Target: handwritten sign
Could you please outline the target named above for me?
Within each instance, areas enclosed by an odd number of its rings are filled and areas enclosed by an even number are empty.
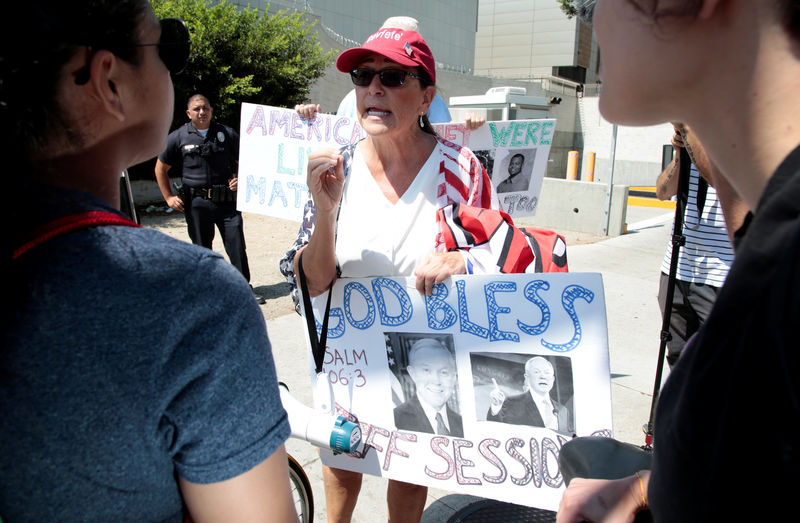
[[[242,211],[266,215],[301,222],[303,208],[308,198],[308,191],[306,183],[306,170],[308,155],[314,148],[327,147],[339,148],[364,138],[364,133],[357,121],[346,118],[339,118],[334,115],[319,114],[311,121],[303,120],[296,111],[282,108],[243,103],[242,108],[240,136],[239,185],[237,200],[237,208]]]
[[[364,444],[352,455],[321,453],[326,465],[459,492],[556,511],[564,486],[557,459],[561,446],[574,435],[611,435],[611,402],[606,319],[601,275],[586,273],[456,276],[436,286],[432,295],[424,298],[416,291],[413,278],[340,279],[334,284],[323,373],[317,376],[309,359],[317,409],[334,410],[361,424]],[[322,319],[326,294],[314,300],[314,317]]]
[[[469,131],[463,123],[436,124],[434,127],[439,135],[445,139],[466,146],[473,151],[486,169],[499,196],[502,207],[512,218],[534,215],[536,210],[555,129],[556,120],[552,119],[537,119],[488,122],[476,130]]]
[[[304,120],[295,110],[247,103],[242,103],[241,114],[238,205],[240,211],[257,213],[298,222],[302,221],[302,212],[309,195],[306,180],[306,169],[309,152],[317,148],[326,147],[339,148],[360,140],[367,135],[356,120],[319,113],[312,121]],[[487,170],[500,198],[503,209],[513,217],[528,216],[535,213],[555,128],[555,119],[488,122],[475,131],[469,131],[463,123],[438,124],[434,126],[440,136],[449,141],[469,147],[476,155]]]

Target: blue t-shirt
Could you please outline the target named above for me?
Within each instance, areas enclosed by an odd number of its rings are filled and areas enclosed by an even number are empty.
[[[289,424],[278,393],[276,374],[263,316],[241,274],[218,254],[151,230],[120,226],[100,226],[64,234],[39,245],[18,259],[12,269],[11,311],[2,332],[0,359],[0,517],[8,521],[118,521],[182,521],[183,507],[176,476],[195,483],[219,482],[242,474],[269,457],[289,436]],[[87,194],[48,187],[38,192],[40,199],[27,202],[29,230],[59,214],[113,209]]]

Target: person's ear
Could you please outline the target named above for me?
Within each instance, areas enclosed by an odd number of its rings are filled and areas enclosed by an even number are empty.
[[[423,93],[422,111],[421,114],[426,114],[430,107],[435,97],[436,93],[436,88],[433,86],[428,86],[424,88]]]
[[[88,79],[87,86],[91,88],[92,94],[110,116],[120,121],[125,119],[124,105],[120,88],[123,78],[121,69],[122,61],[110,51],[104,50],[98,50],[93,52],[88,65]]]

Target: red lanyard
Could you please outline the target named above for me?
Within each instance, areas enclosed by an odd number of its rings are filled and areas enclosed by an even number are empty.
[[[108,225],[117,225],[135,227],[141,226],[129,219],[110,212],[100,211],[89,211],[59,218],[40,227],[33,232],[33,238],[14,250],[13,257],[15,260],[34,247],[52,238],[65,233],[79,229],[90,227]]]

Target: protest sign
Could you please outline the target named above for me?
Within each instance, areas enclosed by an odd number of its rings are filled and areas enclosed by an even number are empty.
[[[309,153],[314,149],[324,147],[339,148],[358,141],[366,135],[356,120],[320,113],[311,121],[303,120],[295,110],[247,103],[243,103],[241,111],[239,173],[237,204],[239,210],[300,222],[308,194],[306,182],[306,168]],[[466,146],[472,150],[484,166],[498,192],[502,207],[512,217],[529,216],[535,213],[555,128],[555,119],[488,122],[476,130],[469,131],[463,123],[438,124],[434,126],[440,136],[446,140]]]
[[[435,286],[432,296],[424,297],[416,291],[414,277],[338,278],[333,287],[323,372],[317,375],[309,358],[316,408],[345,415],[360,423],[364,443],[352,456],[321,451],[326,465],[457,492],[552,510],[557,508],[564,486],[557,459],[561,446],[574,435],[611,435],[611,399],[605,306],[601,275],[588,273],[457,275]],[[313,307],[318,329],[325,309],[327,294],[314,299]]]
[[[477,129],[470,131],[464,123],[450,123],[433,125],[437,132],[442,138],[467,147],[473,151],[484,166],[499,196],[502,207],[512,218],[535,215],[543,179],[546,173],[548,158],[557,122],[553,119],[489,121]]]
[[[306,183],[306,166],[309,152],[315,148],[328,147],[338,149],[345,145],[356,142],[364,136],[363,131],[357,121],[319,113],[312,121],[304,120],[295,110],[243,103],[241,117],[239,171],[237,207],[240,211],[257,213],[298,222],[302,220],[302,212],[309,195]]]

